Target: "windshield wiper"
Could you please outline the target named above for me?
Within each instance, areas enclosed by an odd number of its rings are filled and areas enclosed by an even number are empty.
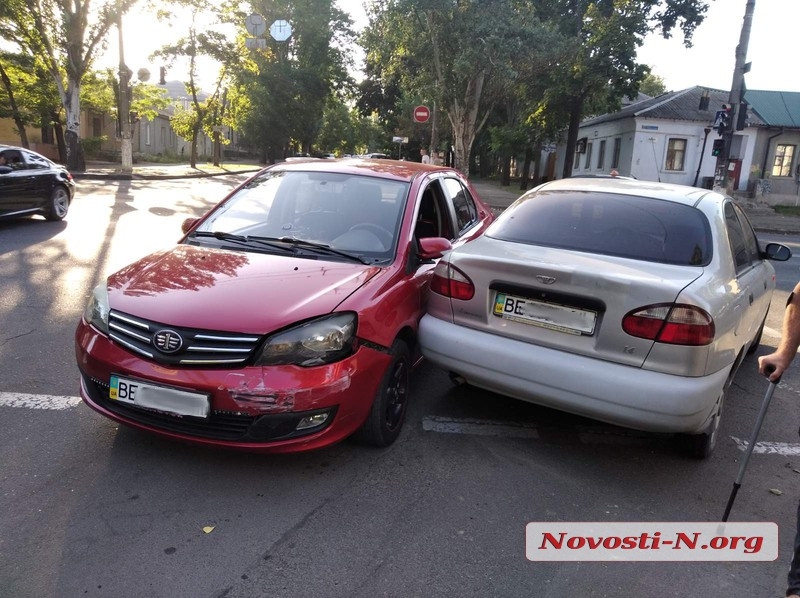
[[[284,251],[294,252],[293,248],[273,242],[268,238],[241,235],[219,231],[196,231],[189,236],[192,237],[212,237],[219,240],[236,242],[247,245],[257,244]]]
[[[284,236],[277,239],[278,241],[305,248],[318,250],[344,257],[353,261],[356,261],[369,266],[371,262],[361,256],[338,250],[333,248],[328,245],[291,237]]]

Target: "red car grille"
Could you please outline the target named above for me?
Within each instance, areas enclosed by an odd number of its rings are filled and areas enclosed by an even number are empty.
[[[112,340],[130,350],[162,364],[205,367],[234,366],[243,364],[250,358],[261,339],[259,336],[225,332],[175,327],[112,310],[109,315],[109,335]]]

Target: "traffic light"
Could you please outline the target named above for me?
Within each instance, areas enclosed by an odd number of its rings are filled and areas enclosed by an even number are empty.
[[[717,111],[715,121],[715,125],[720,136],[724,135],[726,131],[730,129],[730,116],[731,108],[725,104],[722,104],[722,109]]]
[[[739,104],[739,110],[737,115],[737,119],[736,130],[739,131],[744,129],[749,126],[749,116],[748,112],[749,104],[745,101],[741,101]]]
[[[716,139],[713,141],[712,152],[712,156],[716,157],[721,155],[724,145],[724,139]]]

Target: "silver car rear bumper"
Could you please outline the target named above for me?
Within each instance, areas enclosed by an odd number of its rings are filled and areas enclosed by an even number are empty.
[[[459,374],[470,384],[529,402],[622,426],[652,432],[701,432],[706,426],[728,375],[728,368],[703,377],[685,377],[650,371],[534,345],[454,324],[426,314],[420,322],[419,338],[423,355],[436,365]]]

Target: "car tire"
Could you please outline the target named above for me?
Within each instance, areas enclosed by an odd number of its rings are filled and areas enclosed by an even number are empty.
[[[392,359],[383,377],[380,385],[375,395],[368,417],[360,429],[353,435],[353,439],[362,444],[379,447],[385,447],[391,445],[399,435],[405,418],[410,392],[410,372],[411,366],[409,349],[405,342],[398,340],[393,343],[391,351]]]
[[[689,456],[696,459],[705,459],[710,457],[716,447],[719,435],[721,420],[728,386],[727,383],[725,388],[721,393],[717,405],[717,410],[705,430],[698,434],[689,434],[681,435],[680,440],[681,447],[684,453]]]
[[[52,221],[60,221],[66,216],[69,208],[69,194],[66,188],[62,186],[58,186],[53,189],[49,202],[47,211],[45,215],[45,219]]]

